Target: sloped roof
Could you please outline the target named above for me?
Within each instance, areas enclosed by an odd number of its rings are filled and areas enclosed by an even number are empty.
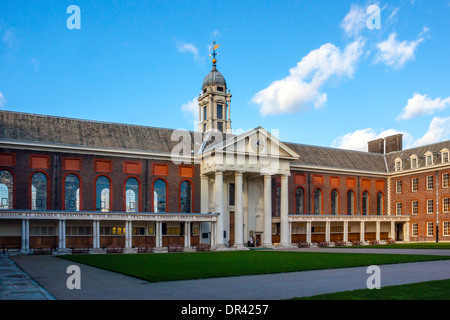
[[[90,147],[135,150],[143,150],[153,152],[170,153],[173,147],[179,143],[179,141],[171,141],[171,135],[175,129],[169,129],[123,124],[83,120],[59,117],[30,114],[6,111],[0,111],[0,139],[35,142]]]
[[[384,158],[384,155],[380,154],[357,151],[308,145],[283,142],[289,147],[295,151],[301,157],[292,163],[295,164],[309,166],[316,166],[334,168],[356,170],[380,172],[386,172],[386,166]]]
[[[386,160],[389,167],[389,171],[393,172],[395,164],[395,159],[400,158],[404,159],[403,166],[405,168],[410,168],[411,162],[410,157],[413,155],[422,156],[428,152],[433,152],[434,156],[435,163],[440,163],[441,157],[440,151],[445,148],[450,149],[450,140],[445,141],[413,148],[407,149],[386,154]],[[425,165],[425,161],[419,161],[418,165],[421,167]]]
[[[45,143],[81,147],[88,147],[150,152],[170,154],[173,149],[180,141],[172,141],[172,134],[176,129],[171,129],[134,125],[75,119],[61,117],[31,114],[7,111],[0,111],[0,139],[16,141]],[[300,156],[293,164],[341,169],[379,172],[384,173],[388,172],[386,164],[391,172],[394,167],[394,161],[397,157],[408,158],[413,154],[423,155],[428,151],[435,153],[440,158],[439,152],[444,148],[450,148],[450,140],[425,146],[390,153],[386,155],[373,153],[299,144],[288,142],[282,142]],[[195,141],[193,132],[188,132],[191,136],[191,149],[200,147]],[[204,145],[209,148],[219,142],[211,139]]]

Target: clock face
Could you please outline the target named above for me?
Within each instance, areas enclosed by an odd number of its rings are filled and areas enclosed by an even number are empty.
[[[251,140],[251,146],[253,150],[253,151],[257,152],[261,152],[264,150],[265,144],[265,139],[264,139],[260,137],[253,137]]]

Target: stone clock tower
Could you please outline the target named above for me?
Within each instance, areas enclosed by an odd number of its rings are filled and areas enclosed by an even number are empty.
[[[214,46],[212,56],[214,56],[213,61],[213,67],[211,71],[204,79],[202,87],[202,92],[199,96],[199,122],[198,131],[204,133],[208,131],[215,130],[225,133],[231,133],[231,98],[232,96],[229,90],[227,91],[227,84],[222,74],[217,70],[216,65],[217,60],[215,58],[216,54],[215,50],[219,45]]]

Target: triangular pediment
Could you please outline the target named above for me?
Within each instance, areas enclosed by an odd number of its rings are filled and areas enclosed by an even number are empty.
[[[260,126],[237,135],[230,135],[224,136],[223,142],[219,142],[204,149],[203,154],[220,152],[225,153],[232,153],[258,156],[275,157],[294,160],[299,158],[298,154],[278,139],[278,130],[274,132],[269,132]],[[220,139],[221,135],[219,134],[216,138]]]

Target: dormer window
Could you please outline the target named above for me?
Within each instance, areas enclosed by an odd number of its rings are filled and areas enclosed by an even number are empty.
[[[425,155],[426,161],[426,166],[431,166],[433,163],[433,154],[431,152],[427,152]]]
[[[418,167],[418,160],[417,156],[413,155],[415,156],[411,156],[411,169],[419,168]]]
[[[396,159],[398,160],[395,160],[395,171],[401,171],[402,169],[402,161],[400,159]]]
[[[444,149],[442,150],[441,151],[441,162],[444,163],[449,163],[449,151],[448,149]]]

